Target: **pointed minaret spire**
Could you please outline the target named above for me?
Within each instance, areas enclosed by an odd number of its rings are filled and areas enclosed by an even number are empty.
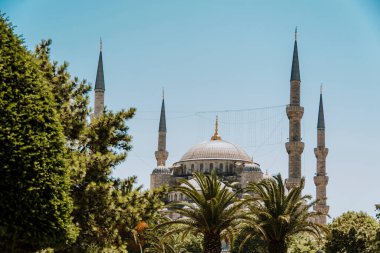
[[[94,113],[95,117],[96,117],[102,114],[104,110],[104,95],[105,89],[104,74],[103,70],[102,51],[102,39],[100,39],[100,50],[98,64],[97,72],[94,92],[95,90],[95,104]]]
[[[325,129],[324,113],[323,106],[322,89],[322,84],[321,87],[320,97],[319,108],[318,119],[317,128],[320,129]]]
[[[297,30],[297,26],[295,29],[295,39],[294,46],[293,57],[291,73],[291,81],[300,81],[300,77],[299,62],[298,55],[297,38],[298,34]]]
[[[165,108],[164,95],[164,91],[163,89],[162,100],[161,111],[159,125],[159,132],[165,132],[166,134],[166,121]]]
[[[103,69],[102,52],[102,41],[100,38],[100,50],[98,64],[96,79],[95,86],[95,90],[105,90],[104,73]]]
[[[323,108],[322,89],[322,85],[321,88],[320,100],[318,116],[317,133],[317,146],[314,150],[315,155],[317,159],[317,164],[316,175],[314,178],[314,182],[316,186],[316,199],[319,200],[318,204],[314,206],[314,210],[319,212],[323,215],[318,216],[316,221],[321,224],[326,224],[326,216],[329,211],[329,207],[327,204],[326,199],[327,195],[326,190],[329,178],[326,173],[326,158],[328,154],[328,148],[325,147],[325,132],[324,115]]]
[[[218,135],[218,115],[216,115],[215,127],[215,131],[213,137],[212,135],[211,140],[221,140],[221,136]]]
[[[302,176],[301,165],[301,158],[304,148],[304,144],[301,137],[301,120],[304,112],[304,108],[300,104],[300,90],[301,84],[299,66],[297,43],[297,27],[295,33],[295,37],[293,57],[292,64],[290,84],[290,103],[286,106],[286,111],[289,121],[289,140],[286,144],[286,148],[289,158],[288,171],[289,175],[286,181],[286,186],[288,190],[289,190],[300,185],[301,180]]]
[[[166,150],[166,135],[167,131],[166,126],[165,105],[164,98],[164,91],[163,89],[162,96],[162,101],[160,118],[159,125],[158,149],[155,153],[156,158],[157,162],[157,166],[165,166],[167,158],[169,153]]]

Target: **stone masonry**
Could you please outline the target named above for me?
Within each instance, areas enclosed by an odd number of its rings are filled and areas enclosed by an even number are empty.
[[[326,216],[329,211],[329,207],[326,202],[327,193],[326,192],[326,188],[329,179],[326,175],[326,158],[328,154],[328,148],[325,147],[325,126],[324,119],[323,104],[322,93],[321,91],[320,99],[318,119],[317,130],[317,146],[314,150],[315,155],[317,159],[317,170],[316,175],[314,178],[314,182],[316,186],[316,199],[319,200],[318,205],[314,206],[314,210],[323,214],[323,215],[319,216],[316,221],[321,224],[326,224]]]
[[[297,29],[295,35],[295,39],[290,83],[290,104],[286,107],[286,111],[289,121],[289,141],[285,144],[286,148],[289,158],[288,171],[289,175],[286,181],[286,186],[288,190],[289,190],[299,185],[301,180],[301,156],[303,152],[304,148],[304,144],[301,137],[301,120],[304,112],[304,108],[300,106],[300,87],[301,83],[300,76],[298,55],[297,42]]]

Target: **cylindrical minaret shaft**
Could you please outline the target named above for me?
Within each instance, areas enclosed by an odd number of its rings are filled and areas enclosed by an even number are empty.
[[[162,102],[160,119],[159,126],[158,148],[155,154],[155,155],[157,162],[157,166],[165,166],[167,158],[168,158],[168,153],[166,149],[166,131],[167,133],[166,126],[165,107],[164,99],[164,95],[163,94]]]
[[[97,117],[103,114],[104,108],[104,97],[105,89],[104,74],[103,70],[102,53],[102,42],[100,39],[100,51],[98,65],[96,78],[95,87],[94,91],[95,91],[94,115],[96,117]]]
[[[316,186],[316,199],[320,201],[314,206],[314,210],[319,212],[324,215],[320,215],[316,221],[321,224],[326,224],[326,216],[329,211],[329,207],[326,202],[327,192],[326,194],[326,189],[329,179],[326,175],[326,158],[328,154],[328,148],[325,147],[325,127],[323,105],[322,93],[321,91],[320,98],[317,129],[317,146],[314,150],[315,155],[317,159],[317,168],[316,175],[314,178],[314,182]]]
[[[299,185],[301,180],[301,156],[303,152],[304,146],[301,136],[301,120],[303,115],[304,109],[300,104],[300,87],[301,83],[300,76],[298,55],[297,40],[297,28],[295,34],[295,39],[292,65],[290,83],[290,103],[291,104],[287,105],[286,111],[289,121],[289,140],[286,144],[286,149],[289,156],[289,164],[288,171],[289,175],[286,181],[286,186],[288,190]]]

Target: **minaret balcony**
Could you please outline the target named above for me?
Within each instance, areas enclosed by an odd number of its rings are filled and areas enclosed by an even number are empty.
[[[290,104],[286,106],[286,112],[289,119],[296,119],[300,120],[302,117],[304,113],[304,107],[295,105],[293,105]]]
[[[316,186],[326,186],[328,184],[329,178],[328,176],[314,176],[314,182]]]
[[[314,148],[314,152],[317,159],[325,159],[327,157],[329,149],[328,151],[328,148],[322,147],[316,147],[318,148]]]
[[[288,190],[292,189],[296,187],[299,187],[301,183],[301,178],[287,178],[285,181],[286,187]]]
[[[329,207],[328,205],[324,205],[318,204],[313,207],[314,210],[323,214],[326,214],[327,215],[329,211]]]
[[[296,153],[301,154],[303,152],[304,148],[304,143],[299,141],[291,141],[284,144],[286,145],[286,149],[288,153]]]

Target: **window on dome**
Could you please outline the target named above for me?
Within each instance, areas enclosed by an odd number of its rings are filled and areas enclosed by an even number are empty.
[[[195,172],[194,171],[194,164],[192,164],[191,167],[191,173]]]
[[[211,173],[213,169],[213,163],[210,163],[210,167],[209,165],[210,171],[209,172]]]
[[[221,162],[219,165],[219,173],[222,173],[223,171],[223,165]]]
[[[204,166],[202,162],[200,165],[200,172],[203,172]]]

